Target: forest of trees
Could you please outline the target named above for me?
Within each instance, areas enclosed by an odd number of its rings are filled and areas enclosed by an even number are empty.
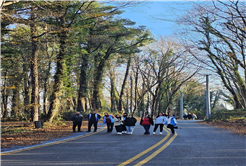
[[[202,69],[206,68],[220,77],[223,86],[227,89],[228,93],[221,91],[211,91],[212,109],[216,110],[216,104],[221,96],[233,105],[236,109],[245,108],[246,104],[246,88],[245,45],[246,9],[239,1],[227,3],[219,2],[213,2],[207,7],[197,5],[194,10],[178,21],[187,24],[186,32],[192,31],[191,36],[186,34],[182,41],[167,37],[160,37],[157,41],[145,26],[136,27],[134,22],[127,18],[121,18],[120,14],[131,2],[120,2],[116,4],[104,3],[93,1],[14,1],[10,2],[2,2],[1,7],[1,74],[2,78],[1,87],[1,116],[3,120],[9,117],[21,120],[35,121],[42,120],[51,122],[56,118],[77,111],[85,114],[92,110],[119,113],[128,112],[139,116],[148,113],[155,115],[159,112],[168,112],[173,111],[178,113],[180,108],[179,101],[181,91],[185,94],[184,101],[186,108],[203,118],[205,117],[205,85],[199,81],[198,74]]]

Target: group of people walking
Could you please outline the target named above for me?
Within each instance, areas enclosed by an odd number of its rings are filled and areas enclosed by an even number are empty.
[[[134,127],[137,121],[132,115],[127,115],[129,114],[125,113],[121,117],[118,113],[115,117],[111,115],[108,115],[108,113],[105,113],[105,116],[103,118],[103,124],[107,124],[107,132],[112,132],[113,128],[114,125],[117,132],[117,134],[127,133],[128,134],[132,134],[134,129]]]
[[[114,116],[107,113],[105,113],[103,117],[103,124],[107,124],[107,132],[109,133],[113,131],[113,127],[115,127],[117,134],[132,134],[134,130],[134,127],[137,121],[132,115],[125,113],[122,116],[118,114],[114,117]],[[155,124],[152,118],[148,115],[144,116],[146,117],[141,118],[140,123],[144,128],[145,129],[145,133],[143,134],[150,134],[150,125],[154,126],[153,134],[156,134],[155,133],[159,126],[160,130],[160,134],[162,134],[163,128],[165,124],[171,131],[173,135],[175,133],[174,129],[177,128],[177,121],[173,114],[170,114],[168,118],[166,114],[160,113],[155,117]],[[94,132],[98,131],[97,130],[97,126],[98,122],[101,117],[101,116],[94,111],[92,111],[88,116],[88,132],[92,132],[91,131],[92,124],[94,127]],[[72,117],[73,125],[73,130],[75,133],[75,129],[77,125],[78,127],[78,131],[80,131],[81,125],[83,118],[83,117],[79,112],[75,112],[77,113]]]
[[[154,134],[155,136],[155,133],[159,126],[160,130],[159,134],[162,134],[163,128],[165,124],[170,130],[171,130],[172,134],[176,134],[175,133],[174,129],[177,128],[175,129],[179,128],[177,126],[178,123],[176,119],[173,114],[170,114],[168,119],[167,116],[167,115],[162,113],[159,113],[155,118],[155,123],[154,123],[152,118],[148,115],[144,116],[146,117],[141,118],[140,125],[144,126],[145,132],[144,134],[150,134],[149,129],[150,129],[150,125],[154,125],[153,135]]]
[[[190,113],[187,114],[189,115],[185,114],[183,116],[184,120],[188,120],[186,119],[190,120],[192,120],[190,119],[194,120],[198,117],[193,113],[192,114]]]

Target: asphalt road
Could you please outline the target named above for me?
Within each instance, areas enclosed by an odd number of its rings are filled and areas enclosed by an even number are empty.
[[[153,126],[150,130],[152,134],[148,135],[143,135],[144,131],[143,127],[139,125],[136,126],[132,135],[123,134],[121,135],[117,135],[115,130],[111,133],[106,133],[105,129],[95,133],[81,133],[82,135],[78,138],[74,138],[67,141],[56,142],[51,145],[44,145],[40,147],[36,147],[16,152],[6,153],[1,155],[1,166],[75,166],[79,165],[90,166],[113,166],[134,165],[138,166],[142,165],[149,166],[159,166],[163,165],[170,166],[220,166],[246,166],[246,137],[235,134],[221,129],[206,125],[202,125],[194,121],[190,121],[178,121],[181,129],[177,129],[175,135],[170,134],[166,128],[163,132],[163,136],[159,134],[159,129],[157,130],[156,135],[152,135]]]

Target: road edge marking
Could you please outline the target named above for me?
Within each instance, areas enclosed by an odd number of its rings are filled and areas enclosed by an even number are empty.
[[[11,150],[12,151],[1,152],[1,156],[3,155],[7,155],[20,152],[30,150],[39,148],[53,145],[62,143],[74,140],[81,138],[83,138],[97,133],[102,131],[106,129],[106,127],[103,127],[103,128],[97,131],[98,132],[93,132],[88,134],[84,134],[79,136],[76,136],[72,138],[66,138],[59,141],[56,141],[42,144],[38,145],[32,145],[34,146],[19,149]]]

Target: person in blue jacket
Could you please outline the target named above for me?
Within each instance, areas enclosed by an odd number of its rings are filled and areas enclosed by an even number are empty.
[[[97,126],[98,122],[101,117],[101,116],[94,111],[93,111],[89,114],[88,115],[88,132],[91,132],[91,127],[93,123],[94,127],[94,132],[98,131],[97,130]]]
[[[110,115],[107,113],[103,114],[105,115],[103,118],[103,124],[105,124],[106,122],[107,126],[107,131],[108,133],[113,131],[114,121],[114,116]]]
[[[175,134],[174,128],[178,128],[176,126],[178,123],[174,115],[172,114],[170,114],[168,119],[167,122],[168,126],[167,124],[167,128],[171,128],[170,129],[173,135],[174,134]]]

